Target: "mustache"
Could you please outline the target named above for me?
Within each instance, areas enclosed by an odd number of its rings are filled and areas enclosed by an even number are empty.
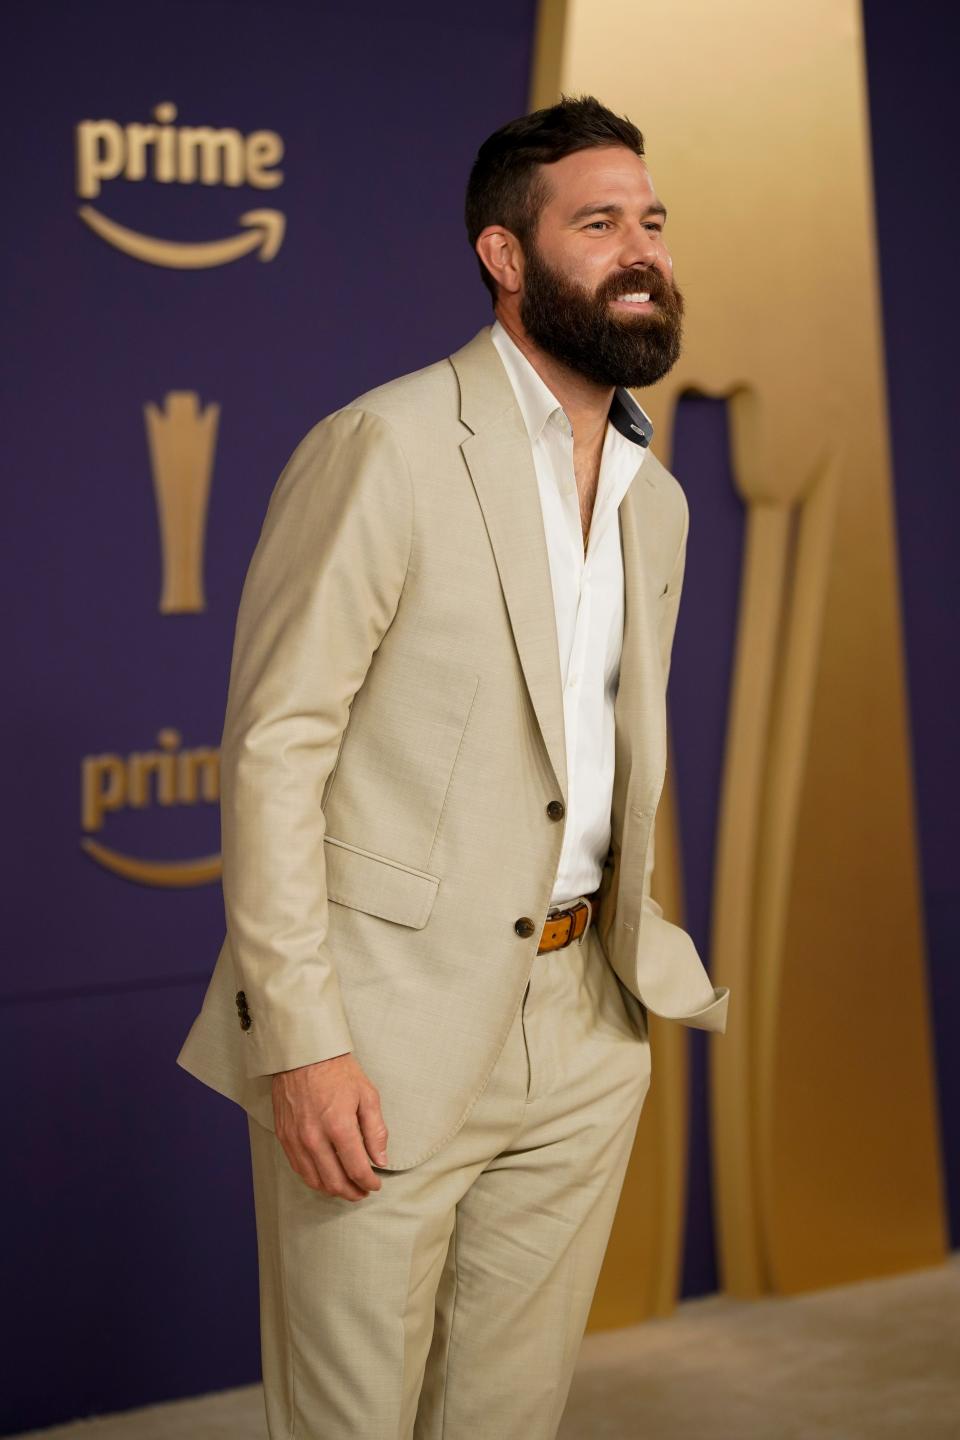
[[[648,292],[652,302],[670,305],[675,303],[676,290],[672,282],[665,279],[658,270],[651,268],[623,271],[612,275],[598,288],[597,299],[604,301],[617,298],[623,295],[638,292]]]

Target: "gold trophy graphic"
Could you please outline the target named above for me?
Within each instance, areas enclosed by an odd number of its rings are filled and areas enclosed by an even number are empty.
[[[144,410],[159,525],[162,563],[162,587],[159,608],[162,614],[202,612],[205,608],[203,580],[203,554],[210,487],[220,407],[212,403],[201,410],[197,392],[179,391],[166,394],[163,409],[148,401]]]
[[[219,803],[219,749],[208,746],[183,749],[181,731],[166,725],[157,732],[157,748],[124,755],[110,751],[82,757],[82,848],[95,863],[128,881],[154,887],[183,888],[212,883],[220,878],[222,860],[218,853],[183,859],[145,859],[113,849],[97,837],[109,813],[131,809]],[[201,410],[196,391],[168,392],[161,407],[147,402],[144,411],[161,545],[162,581],[159,610],[164,614],[204,612],[203,558],[209,495],[220,407],[214,403]]]

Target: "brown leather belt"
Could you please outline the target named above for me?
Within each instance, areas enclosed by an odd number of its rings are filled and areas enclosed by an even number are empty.
[[[599,889],[568,907],[556,911],[548,915],[542,931],[537,954],[562,948],[583,936],[599,898]]]

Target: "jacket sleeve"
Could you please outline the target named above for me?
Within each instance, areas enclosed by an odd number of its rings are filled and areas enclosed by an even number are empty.
[[[346,728],[351,702],[398,607],[411,552],[413,532],[413,488],[407,463],[387,424],[376,415],[349,406],[322,421],[301,442],[276,483],[244,584],[237,619],[221,751],[221,813],[224,903],[238,990],[243,990],[250,1023],[245,1031],[246,1069],[251,1078],[294,1068],[352,1050],[333,958],[327,949],[328,909],[321,800]]]

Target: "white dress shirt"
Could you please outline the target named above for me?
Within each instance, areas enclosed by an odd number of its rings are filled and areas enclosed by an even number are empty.
[[[593,892],[599,884],[610,841],[614,759],[614,702],[618,684],[624,620],[623,571],[618,506],[645,457],[652,431],[651,421],[624,388],[616,391],[604,437],[597,490],[585,555],[573,456],[573,430],[559,401],[497,320],[491,334],[512,385],[530,440],[542,511],[555,608],[563,702],[567,779],[566,827],[550,906],[557,906]]]

